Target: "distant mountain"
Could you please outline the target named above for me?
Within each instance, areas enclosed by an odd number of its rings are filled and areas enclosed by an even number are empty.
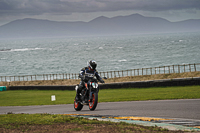
[[[16,20],[2,26],[0,26],[0,38],[17,38],[38,37],[63,37],[78,36],[113,35],[122,35],[139,34],[162,33],[186,32],[196,32],[200,31],[200,19],[192,20],[188,20],[176,22],[171,22],[165,19],[160,18],[156,17],[146,17],[139,14],[134,14],[127,16],[120,16],[109,18],[102,16],[95,19],[89,22],[83,22],[79,21],[75,22],[62,22],[45,20],[33,19],[28,18],[20,20]]]

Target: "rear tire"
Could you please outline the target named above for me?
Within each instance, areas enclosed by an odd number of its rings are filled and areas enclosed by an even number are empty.
[[[83,106],[78,100],[77,102],[75,97],[74,104],[74,108],[76,111],[80,111],[83,107]]]
[[[95,110],[96,107],[98,102],[98,93],[93,93],[92,96],[92,100],[93,101],[89,102],[89,108],[91,111]]]

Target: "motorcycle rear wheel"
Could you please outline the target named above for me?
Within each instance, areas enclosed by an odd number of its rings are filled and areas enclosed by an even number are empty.
[[[74,103],[74,108],[76,111],[80,111],[83,107],[83,106],[78,100],[77,102],[75,98]]]
[[[98,93],[93,93],[92,96],[92,100],[93,101],[89,102],[89,108],[91,111],[95,110],[96,107],[98,102]]]

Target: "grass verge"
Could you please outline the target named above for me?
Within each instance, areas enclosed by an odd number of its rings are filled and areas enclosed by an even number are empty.
[[[55,115],[49,114],[8,114],[6,115],[0,115],[0,132],[30,132],[28,133],[35,132],[86,132],[168,132],[168,130],[166,129],[162,129],[156,126],[152,127],[149,127],[132,124],[124,123],[125,122],[116,123],[105,121],[99,121],[95,119],[91,120],[83,118],[63,115],[53,114]]]
[[[99,93],[99,102],[108,102],[129,101],[150,100],[155,100],[176,99],[193,99],[200,98],[200,86],[185,86],[183,87],[165,87],[143,88],[134,88],[114,89],[110,89],[100,90]],[[19,90],[15,91],[4,91],[0,92],[0,106],[16,106],[37,105],[45,105],[66,104],[72,104],[74,101],[75,96],[76,92],[75,91],[71,91],[65,90],[66,91],[56,90],[50,90],[46,91],[40,90]],[[51,101],[51,95],[55,95],[56,97],[56,101]]]

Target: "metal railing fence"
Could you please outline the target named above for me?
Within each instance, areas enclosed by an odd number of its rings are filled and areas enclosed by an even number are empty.
[[[147,68],[133,69],[118,71],[99,72],[99,73],[101,77],[114,78],[118,77],[135,76],[148,75],[163,74],[180,73],[189,72],[193,72],[200,71],[200,63],[196,63],[192,64],[174,65],[167,66],[163,66]],[[62,74],[49,74],[33,75],[15,76],[0,76],[0,82],[4,82],[19,81],[28,81],[45,80],[56,80],[75,79],[79,79],[78,76],[80,74],[76,73],[67,74],[69,73],[64,73]]]

